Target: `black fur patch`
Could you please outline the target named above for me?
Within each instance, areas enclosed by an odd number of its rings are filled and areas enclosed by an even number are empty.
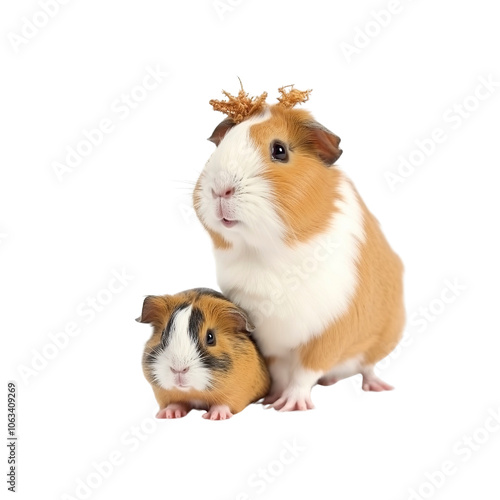
[[[199,346],[199,332],[204,321],[204,316],[201,310],[197,307],[193,307],[191,313],[189,320],[189,326],[188,328],[189,334],[194,343]]]
[[[227,301],[230,302],[223,294],[219,292],[212,289],[206,288],[197,288],[192,290],[198,294],[198,296],[210,296],[210,297],[222,299]]]
[[[216,371],[227,372],[231,370],[232,366],[232,362],[228,354],[223,354],[219,357],[215,357],[207,353],[202,357],[202,361],[205,367],[212,370]]]
[[[157,348],[153,348],[149,351],[144,353],[143,358],[143,362],[148,365],[152,364],[156,361],[157,357]]]

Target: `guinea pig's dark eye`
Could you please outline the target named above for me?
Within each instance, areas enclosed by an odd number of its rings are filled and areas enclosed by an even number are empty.
[[[216,343],[215,332],[214,334],[213,330],[208,329],[206,335],[206,344],[210,346],[214,346]]]
[[[271,143],[271,158],[274,160],[282,162],[287,162],[288,160],[288,151],[286,147],[282,142],[278,141],[275,141]]]

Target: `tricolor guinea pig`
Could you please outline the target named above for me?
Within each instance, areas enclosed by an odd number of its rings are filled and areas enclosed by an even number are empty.
[[[174,295],[150,296],[145,298],[141,315],[136,321],[152,324],[153,334],[145,346],[142,365],[145,377],[151,385],[159,407],[158,418],[181,418],[194,408],[208,410],[202,417],[214,420],[225,420],[267,394],[270,384],[269,374],[265,363],[250,334],[254,328],[243,310],[214,290],[200,288],[186,291]]]
[[[253,334],[268,363],[273,386],[265,401],[279,410],[305,410],[313,407],[309,391],[315,384],[330,385],[342,378],[361,373],[363,390],[380,391],[393,388],[374,375],[374,365],[391,351],[400,339],[405,319],[402,282],[403,266],[401,260],[390,247],[379,225],[344,172],[334,165],[341,154],[339,137],[317,122],[308,111],[292,108],[295,104],[307,100],[309,92],[280,88],[281,95],[276,105],[265,104],[266,94],[252,99],[243,90],[235,97],[227,93],[228,101],[210,101],[214,108],[229,116],[215,128],[210,140],[218,146],[204,167],[194,190],[194,206],[198,217],[213,240],[218,283],[223,293],[231,300],[246,310],[257,329]]]

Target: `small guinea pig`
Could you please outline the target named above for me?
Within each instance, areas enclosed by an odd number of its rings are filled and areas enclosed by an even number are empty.
[[[193,408],[208,410],[202,417],[213,420],[225,420],[266,395],[270,386],[270,378],[264,361],[250,335],[254,328],[243,310],[228,300],[220,293],[210,289],[199,288],[182,292],[175,295],[149,296],[145,298],[141,315],[136,321],[143,323],[150,323],[153,327],[152,336],[146,344],[143,356],[143,373],[152,387],[160,408],[156,418],[182,418]]]
[[[217,147],[207,162],[194,189],[193,200],[197,216],[213,240],[218,283],[223,293],[232,301],[247,311],[256,328],[253,335],[268,364],[273,386],[265,401],[281,411],[313,409],[310,392],[314,384],[329,385],[343,378],[359,373],[363,375],[362,389],[369,391],[381,391],[393,388],[375,376],[374,365],[393,350],[401,336],[405,320],[402,277],[403,264],[384,237],[378,221],[368,209],[347,175],[334,164],[341,155],[340,138],[315,120],[307,110],[293,109],[294,101],[309,93],[293,89],[286,93],[282,87],[278,104],[268,105],[264,102],[266,94],[252,100],[241,90],[236,98],[226,93],[229,101],[211,101],[215,109],[229,116],[216,127],[210,139]]]

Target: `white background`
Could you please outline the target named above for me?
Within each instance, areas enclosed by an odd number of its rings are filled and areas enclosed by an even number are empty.
[[[373,14],[389,7],[387,1],[348,2],[233,0],[217,11],[212,1],[70,1],[20,44],[23,28],[42,8],[33,0],[3,2],[1,16],[1,103],[0,254],[2,366],[6,406],[6,380],[18,381],[18,499],[179,497],[227,500],[291,498],[401,500],[412,498],[466,499],[499,497],[500,427],[488,415],[500,412],[498,348],[499,265],[498,196],[500,86],[480,101],[472,97],[482,78],[500,82],[498,15],[491,0],[461,1],[403,0],[387,26],[374,25]],[[221,88],[237,93],[239,76],[252,96],[267,90],[273,103],[279,86],[294,83],[298,89],[313,88],[307,107],[323,124],[341,136],[344,153],[338,164],[351,177],[406,266],[407,341],[380,368],[383,378],[397,387],[392,393],[362,393],[359,376],[312,392],[316,410],[283,414],[254,405],[227,422],[207,422],[195,411],[179,421],[155,421],[156,403],[141,370],[141,350],[150,333],[148,326],[135,323],[145,295],[171,293],[197,286],[217,287],[210,241],[190,209],[191,189],[214,145],[205,140],[224,116],[211,110],[208,99],[221,97]],[[114,127],[78,166],[58,179],[53,167],[106,117]],[[417,148],[415,141],[429,139],[438,127],[447,137],[392,191],[385,176]],[[115,103],[141,83],[149,67],[170,73],[154,90],[134,94],[144,99],[131,110],[118,112]],[[129,275],[128,284],[91,318],[86,303],[89,297],[111,298],[105,290],[115,271]],[[75,322],[80,331],[55,353],[51,338],[70,324]],[[363,44],[360,29],[371,32],[363,47],[347,58],[341,44]],[[109,461],[111,456],[120,460],[97,475],[94,464]],[[457,282],[461,290],[445,293],[449,304],[439,298],[450,282]],[[452,119],[465,99],[469,116]],[[39,368],[29,377],[19,371],[33,363]],[[432,317],[423,320],[421,307],[432,306]],[[283,452],[286,442],[298,449],[296,456]],[[435,474],[446,462],[453,475]]]

